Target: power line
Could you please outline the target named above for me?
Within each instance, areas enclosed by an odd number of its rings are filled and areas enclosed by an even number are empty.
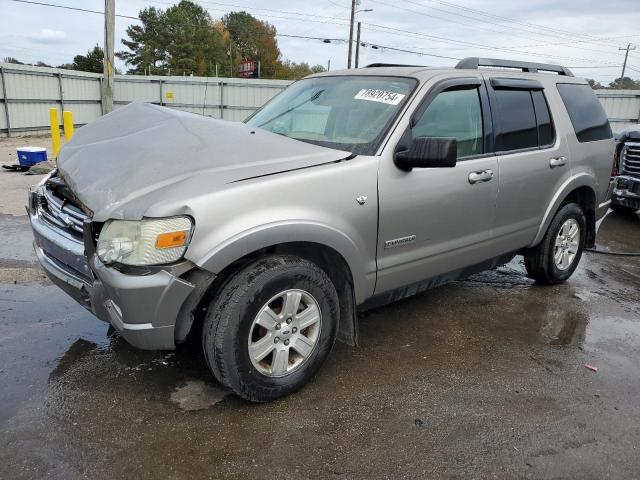
[[[499,47],[458,40],[399,29],[382,25],[363,23],[363,24],[373,28],[374,31],[395,34],[407,34],[424,38],[435,40],[439,42],[453,44],[482,49],[508,52],[541,57],[550,57],[569,60],[581,60],[594,61],[591,59],[564,57],[556,55],[524,51],[511,48]],[[103,15],[103,12],[82,8],[30,0],[10,0],[20,3],[39,5],[83,12]],[[452,59],[457,60],[460,58],[402,49],[396,47],[377,45],[381,48],[437,58]],[[316,37],[300,35],[276,34],[276,36],[304,39],[328,41],[345,41],[347,40],[336,38]],[[316,23],[327,23],[344,26],[349,24],[328,21],[312,20],[304,20]],[[258,14],[256,15],[299,21],[299,18],[282,17],[264,14]],[[279,11],[268,9],[259,9],[266,11],[275,11],[289,14],[304,15],[310,15],[299,12]],[[237,4],[223,4],[220,2],[201,2],[221,5],[238,6]],[[115,16],[135,20],[140,20],[136,17],[122,15]],[[160,0],[155,0],[151,3],[171,4]],[[332,19],[335,17],[323,17],[313,16],[316,18],[328,18]],[[212,8],[214,10],[220,10],[222,9]]]
[[[211,5],[224,6],[255,11],[263,11],[288,15],[296,15],[302,17],[306,17],[324,19],[330,20],[335,17],[310,14],[305,12],[264,8],[227,3],[218,2],[207,0],[195,0],[203,6]],[[160,0],[151,0],[150,3],[155,3],[164,5],[175,6],[175,2],[164,1]],[[229,10],[212,7],[208,7],[213,10],[228,12]],[[296,18],[280,17],[272,16],[275,18],[285,18],[293,20],[300,20],[303,18]],[[268,16],[263,14],[262,14],[264,16]]]
[[[274,15],[270,14],[258,13],[253,12],[252,15],[255,17],[261,17],[281,19],[286,20],[290,20],[298,22],[302,20],[306,22],[337,25],[344,26],[349,24],[347,23],[340,23],[327,20],[315,20],[318,18],[325,18],[330,19],[333,17],[327,17],[317,16],[308,14],[296,13],[299,15],[309,15],[309,18],[295,18],[283,16]],[[173,6],[174,4],[170,2],[166,2],[158,0],[151,0],[150,3],[158,4],[163,5],[169,5]],[[225,13],[229,13],[229,10],[224,9],[220,8],[211,7],[207,7],[208,10],[217,11]]]
[[[21,3],[52,7],[88,13],[104,15],[104,12],[100,11],[51,3],[40,2],[31,0],[8,0],[14,2]],[[313,18],[307,19],[306,17],[303,21],[318,23],[328,23],[336,25],[349,25],[346,23],[341,23],[317,20],[312,19],[315,18],[323,18],[332,19],[335,17],[326,17],[307,14],[299,12],[285,12],[289,14],[300,15],[306,15]],[[257,14],[257,15],[270,18],[275,18],[289,20],[300,21],[302,18],[295,18],[264,14]],[[157,0],[153,0],[151,3],[174,6],[174,3]],[[140,21],[138,17],[116,14],[115,17],[125,18]],[[229,10],[208,7],[212,10],[222,11],[226,13]],[[261,10],[279,12],[275,10],[263,9],[256,9]],[[208,2],[200,2],[204,4]]]
[[[479,30],[486,31],[502,35],[508,35],[512,37],[517,37],[531,40],[531,38],[508,31],[494,29],[468,22],[464,22],[453,19],[435,15],[421,11],[404,7],[400,5],[392,4],[379,0],[369,0],[375,3],[389,7],[405,11],[422,16],[469,27]],[[605,53],[610,54],[611,52],[603,50],[591,49],[580,47],[569,46],[568,48],[579,48],[582,50],[587,50],[600,53]],[[513,27],[503,26],[500,24],[488,22],[499,27],[513,30]],[[453,13],[440,9],[434,9],[449,14]],[[522,29],[524,31],[530,34],[535,34],[537,33]],[[409,2],[407,3],[415,4],[415,2]],[[469,17],[465,16],[465,18],[473,18]],[[523,46],[515,46],[521,48]],[[459,17],[456,13],[456,18]],[[549,35],[543,34],[547,37]],[[428,8],[423,6],[424,9]]]
[[[567,68],[572,69],[596,69],[615,68],[619,68],[619,65],[605,65],[595,66],[591,65],[593,66],[567,66]]]
[[[426,0],[432,3],[437,3],[451,8],[455,8],[456,12],[449,12],[458,15],[460,10],[469,12],[487,17],[496,19],[505,22],[518,24],[526,27],[538,30],[545,30],[549,32],[553,32],[556,36],[561,36],[565,38],[573,38],[577,37],[588,38],[592,40],[592,43],[613,44],[611,40],[607,38],[601,38],[586,34],[582,34],[575,32],[567,31],[528,22],[522,21],[507,17],[494,14],[455,3],[442,0]],[[413,3],[424,7],[424,5],[410,0],[403,0],[409,3]]]
[[[444,43],[456,44],[468,47],[472,47],[479,49],[501,51],[540,57],[550,57],[563,60],[586,61],[593,63],[594,59],[570,57],[559,56],[552,54],[532,52],[519,50],[506,47],[499,47],[464,41],[460,40],[456,40],[438,36],[415,32],[397,28],[363,22],[363,24],[378,30],[379,31],[383,30],[396,35],[407,35],[407,34],[431,39]]]
[[[334,20],[346,13],[346,12],[350,10],[350,6],[344,7],[342,7],[337,4],[331,0],[329,0],[329,3],[335,6],[339,6],[340,8],[339,12],[335,15],[331,17],[330,16],[330,20]],[[319,27],[319,25],[315,25],[310,29],[305,25],[301,26],[303,27],[307,34],[309,34],[314,31]]]
[[[104,12],[102,11],[91,10],[77,7],[72,7],[64,5],[55,4],[35,1],[29,0],[9,0],[11,1],[19,3],[31,4],[35,5],[51,7],[59,8],[63,9],[97,14],[104,15]],[[131,19],[136,20],[140,19],[137,17],[115,14],[116,17]]]
[[[462,59],[458,57],[453,57],[434,54],[405,49],[377,44],[361,42],[364,46],[368,46],[374,49],[378,49],[396,51],[406,53],[414,54],[422,56],[427,56],[436,58],[456,60]]]

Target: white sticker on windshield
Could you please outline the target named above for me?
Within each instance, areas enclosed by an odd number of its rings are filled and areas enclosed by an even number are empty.
[[[355,99],[372,101],[394,105],[398,105],[406,95],[382,90],[372,89],[361,89],[354,98]]]

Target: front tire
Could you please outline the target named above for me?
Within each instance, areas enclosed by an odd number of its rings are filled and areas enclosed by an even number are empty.
[[[540,283],[550,285],[564,282],[571,276],[577,267],[583,252],[586,236],[586,222],[584,213],[579,205],[572,202],[561,207],[556,214],[540,244],[527,250],[524,255],[526,269],[529,277]]]
[[[255,402],[268,402],[296,391],[308,382],[326,359],[335,341],[339,314],[339,303],[335,287],[322,269],[307,260],[291,255],[275,255],[259,259],[240,270],[227,282],[210,305],[203,327],[203,344],[206,361],[218,381],[244,399]]]

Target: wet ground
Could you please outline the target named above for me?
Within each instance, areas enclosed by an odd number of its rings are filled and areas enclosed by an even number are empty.
[[[251,405],[221,391],[208,372],[196,342],[172,353],[136,351],[45,279],[33,260],[26,217],[0,216],[0,231],[4,232],[0,260],[0,479],[65,478],[257,478],[388,479],[419,478],[638,478],[640,470],[640,259],[587,253],[574,277],[564,285],[540,288],[525,277],[518,258],[509,265],[361,315],[361,346],[354,349],[338,344],[318,376],[301,392],[267,405]],[[640,252],[640,218],[609,214],[599,233],[599,248]]]

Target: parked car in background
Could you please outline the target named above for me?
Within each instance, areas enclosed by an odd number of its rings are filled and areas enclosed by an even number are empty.
[[[611,208],[616,212],[625,213],[633,213],[640,209],[640,124],[626,128],[616,136],[616,159],[615,168],[613,174],[616,178],[616,185],[613,192]]]
[[[147,349],[172,349],[190,334],[201,334],[207,364],[220,383],[247,400],[263,402],[291,393],[306,383],[326,359],[336,338],[355,345],[357,338],[357,311],[395,301],[437,285],[509,262],[517,254],[523,255],[528,274],[543,285],[565,282],[576,269],[584,248],[594,246],[597,222],[609,208],[614,144],[608,119],[589,85],[561,66],[469,57],[453,68],[382,65],[320,74],[295,82],[243,123],[226,122],[148,104],[133,104],[119,109],[82,128],[60,152],[57,169],[29,195],[29,211],[38,259],[51,279],[95,315],[108,322],[132,345]]]

